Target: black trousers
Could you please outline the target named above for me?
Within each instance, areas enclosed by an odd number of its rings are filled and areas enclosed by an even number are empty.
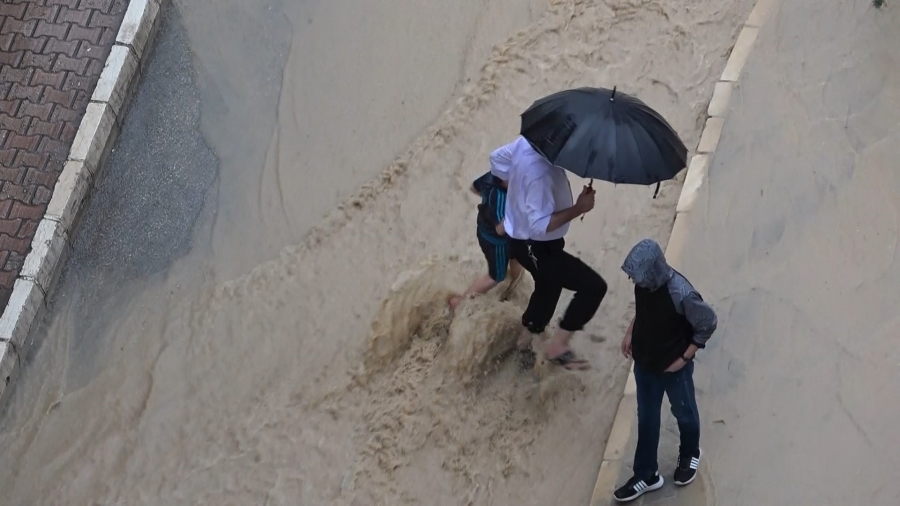
[[[522,323],[531,333],[541,333],[551,321],[563,288],[574,291],[575,294],[566,311],[560,325],[563,330],[574,331],[582,330],[584,326],[595,314],[607,291],[607,284],[598,273],[578,258],[564,251],[565,241],[561,239],[550,241],[526,241],[510,239],[510,256],[521,264],[534,277],[535,287],[527,308],[522,317]]]

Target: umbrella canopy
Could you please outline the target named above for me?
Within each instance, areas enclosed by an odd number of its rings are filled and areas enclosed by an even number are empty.
[[[521,115],[521,135],[552,163],[585,178],[599,179],[618,184],[648,185],[671,179],[686,166],[687,149],[674,130],[661,115],[635,97],[619,92],[602,88],[580,88],[555,93],[537,101]]]

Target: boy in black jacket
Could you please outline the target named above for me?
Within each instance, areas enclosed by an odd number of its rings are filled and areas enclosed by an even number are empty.
[[[514,283],[521,275],[522,267],[519,263],[509,257],[508,240],[501,224],[505,215],[506,193],[506,182],[487,172],[475,180],[470,190],[481,197],[481,202],[478,206],[477,225],[477,237],[479,245],[487,262],[487,274],[476,279],[463,295],[453,296],[450,300],[451,309],[455,309],[464,298],[486,293],[506,278],[508,272],[512,277]]]
[[[673,414],[677,421],[681,440],[677,467],[674,473],[674,484],[681,486],[689,484],[696,478],[701,456],[699,444],[700,423],[693,382],[693,358],[698,349],[702,349],[717,327],[717,318],[714,311],[701,297],[687,279],[667,264],[662,250],[656,241],[645,239],[635,245],[625,260],[622,269],[635,284],[635,316],[622,341],[622,354],[634,360],[634,373],[637,389],[638,441],[634,459],[634,476],[613,494],[618,502],[630,501],[663,486],[664,480],[658,473],[657,455],[663,394],[668,396]]]

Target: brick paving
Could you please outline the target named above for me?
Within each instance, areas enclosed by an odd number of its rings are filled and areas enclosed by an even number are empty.
[[[37,227],[45,211],[77,130],[116,36],[127,6],[127,0],[0,0],[0,311],[6,306],[15,280],[29,251]]]

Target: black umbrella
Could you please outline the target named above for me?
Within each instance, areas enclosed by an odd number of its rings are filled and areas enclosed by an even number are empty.
[[[661,115],[635,97],[607,89],[586,87],[558,92],[536,101],[521,116],[521,133],[531,145],[552,163],[585,178],[599,179],[618,184],[657,185],[657,193],[660,182],[671,179],[686,166],[687,149],[674,130]]]

